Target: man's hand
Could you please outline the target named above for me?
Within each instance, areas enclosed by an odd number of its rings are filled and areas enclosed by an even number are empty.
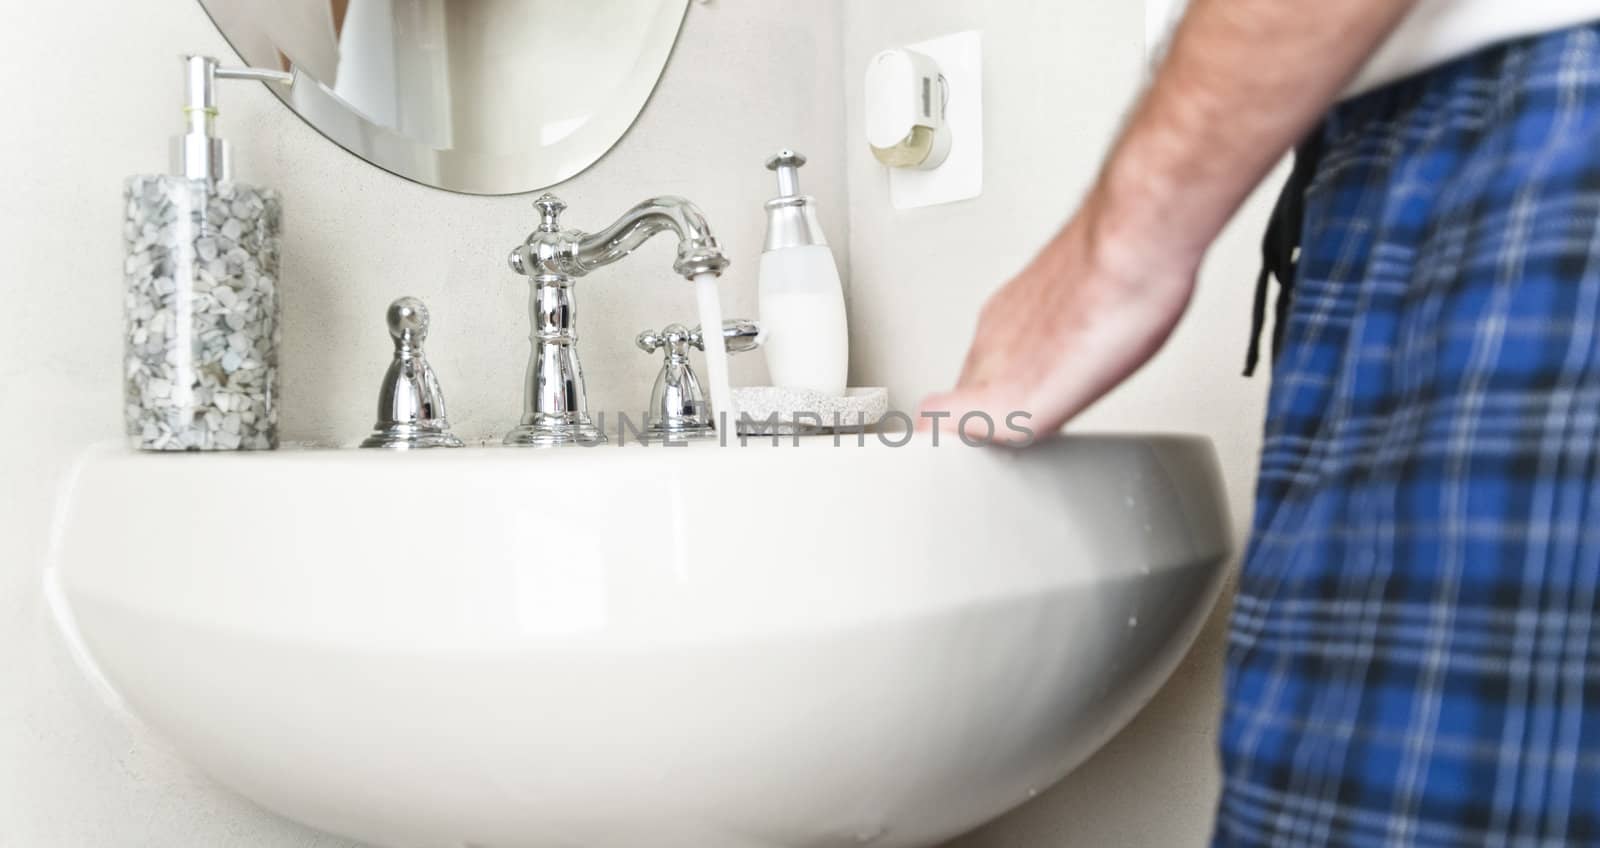
[[[980,315],[977,331],[955,390],[925,399],[923,411],[950,411],[955,422],[970,412],[983,412],[991,422],[1005,422],[1013,412],[1024,411],[1033,416],[1026,425],[1041,436],[1050,433],[1133,372],[1162,345],[1183,312],[1193,288],[1198,257],[1185,256],[1155,244],[1145,255],[1098,227],[1092,200],[1032,263],[989,299]],[[992,428],[976,416],[963,428],[972,440],[987,438]],[[1019,442],[1030,435],[1003,427],[994,427],[995,441]]]
[[[981,411],[998,423],[1017,410],[1032,414],[1031,430],[1047,436],[1136,370],[1158,350],[1177,323],[1189,299],[1199,264],[1212,240],[1272,165],[1308,130],[1414,5],[1415,0],[1343,0],[1317,3],[1276,0],[1194,0],[1151,89],[1139,103],[1078,213],[1024,271],[993,295],[983,309],[976,336],[955,391],[926,398],[922,412],[947,412],[957,422],[968,412]],[[975,417],[966,428],[970,438],[987,438],[988,426]]]

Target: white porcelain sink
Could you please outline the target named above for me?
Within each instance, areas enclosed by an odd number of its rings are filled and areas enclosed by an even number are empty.
[[[172,456],[98,450],[83,460],[64,498],[48,583],[65,631],[126,705],[215,779],[273,811],[315,827],[382,846],[729,848],[934,844],[998,815],[1065,775],[1128,721],[1178,663],[1214,602],[1226,556],[1229,521],[1210,443],[1181,437],[1073,437],[1019,451],[966,448],[946,437],[941,447],[834,446],[824,437],[793,446],[576,448],[548,451],[489,448],[428,452],[324,451]]]

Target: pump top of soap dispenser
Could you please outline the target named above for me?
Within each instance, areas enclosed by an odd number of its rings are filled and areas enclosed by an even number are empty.
[[[807,163],[806,157],[802,154],[786,148],[770,156],[765,166],[777,174],[780,196],[789,197],[799,196],[798,169]]]
[[[184,56],[186,100],[184,109],[186,133],[174,138],[174,174],[191,179],[214,181],[222,181],[230,178],[229,150],[226,141],[215,136],[215,121],[217,114],[215,84],[217,79],[239,79],[292,84],[294,75],[285,71],[244,67],[221,67],[214,57],[200,55]]]
[[[767,159],[766,167],[777,174],[779,196],[766,203],[768,221],[764,250],[768,252],[791,247],[828,244],[816,215],[814,197],[800,194],[798,170],[808,161],[802,154],[787,148],[779,151]]]

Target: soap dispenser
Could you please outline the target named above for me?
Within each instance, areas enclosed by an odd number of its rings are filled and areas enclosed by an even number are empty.
[[[848,373],[848,340],[846,312],[839,272],[816,215],[814,198],[800,194],[797,170],[807,162],[803,155],[784,149],[768,159],[766,166],[777,174],[779,196],[766,203],[768,222],[764,250],[760,261],[758,291],[759,322],[765,332],[764,351],[772,382],[777,387],[808,389],[834,398],[845,395]]]
[[[125,182],[125,429],[134,448],[158,451],[271,449],[277,445],[277,354],[280,334],[278,292],[280,198],[276,191],[230,180],[228,143],[215,135],[216,108],[215,85],[218,79],[251,79],[288,84],[293,76],[282,71],[221,67],[211,56],[184,57],[187,97],[184,113],[188,131],[175,139],[173,173],[132,176]]]

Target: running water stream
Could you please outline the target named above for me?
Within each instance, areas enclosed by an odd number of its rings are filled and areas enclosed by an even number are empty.
[[[716,274],[699,274],[694,279],[703,339],[713,418],[719,431],[725,433],[724,439],[737,434],[739,415],[732,398],[728,372],[728,362],[723,331],[723,320]]]

